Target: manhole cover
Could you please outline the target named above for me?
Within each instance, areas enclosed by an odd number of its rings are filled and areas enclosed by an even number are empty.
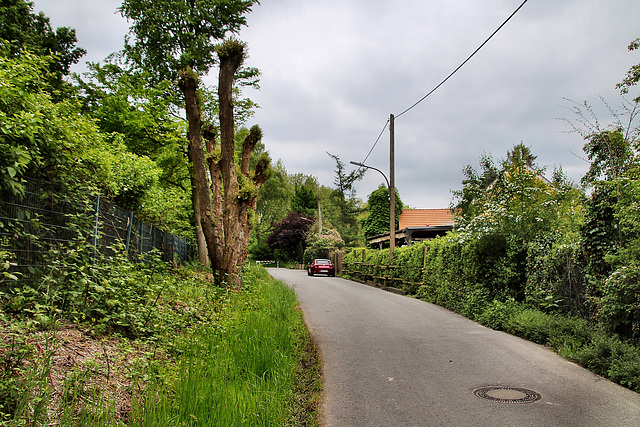
[[[501,386],[490,386],[488,387],[484,387],[474,390],[474,395],[480,398],[505,403],[531,403],[541,399],[542,396],[538,393],[534,391],[522,388]]]

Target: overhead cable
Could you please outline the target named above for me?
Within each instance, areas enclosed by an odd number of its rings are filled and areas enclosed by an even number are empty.
[[[409,111],[415,107],[423,101],[440,87],[460,69],[483,47],[488,43],[490,39],[494,37],[519,10],[526,4],[528,0],[524,0],[516,10],[494,31],[473,53],[461,64],[450,74],[440,83],[433,89],[419,100],[408,108],[395,116],[397,118],[401,116]]]
[[[384,126],[378,137],[370,150],[367,155],[362,162],[362,163],[366,163],[367,160],[376,146],[383,134],[386,129],[388,124],[389,124],[389,119],[387,119],[387,121]]]

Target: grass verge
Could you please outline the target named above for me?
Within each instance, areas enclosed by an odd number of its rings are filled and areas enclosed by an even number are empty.
[[[162,293],[153,293],[148,305],[154,307],[153,317],[143,311],[145,328],[153,332],[132,337],[99,329],[99,335],[90,323],[74,324],[60,317],[47,328],[37,327],[27,318],[1,313],[2,327],[0,394],[1,425],[57,425],[206,426],[217,425],[314,426],[320,392],[320,374],[316,354],[292,289],[273,279],[261,268],[251,268],[245,272],[242,293],[213,287],[206,274],[190,269],[164,272],[153,279],[161,282]]]

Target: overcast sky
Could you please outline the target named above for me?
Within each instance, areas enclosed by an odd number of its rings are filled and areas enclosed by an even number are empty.
[[[469,56],[523,1],[517,0],[263,0],[248,17],[248,24],[239,37],[249,44],[249,64],[262,70],[261,90],[244,92],[261,106],[248,125],[259,124],[264,132],[264,142],[274,161],[281,159],[289,172],[315,175],[323,185],[333,186],[335,163],[325,152],[338,155],[350,170],[349,160],[364,161],[391,114],[398,115],[428,93]],[[501,159],[513,145],[521,142],[531,147],[539,165],[548,167],[548,177],[555,166],[561,166],[573,181],[578,182],[589,165],[581,158],[583,141],[561,118],[575,119],[567,99],[593,104],[602,123],[611,119],[600,97],[616,108],[622,101],[616,86],[631,66],[640,62],[640,51],[628,52],[627,45],[640,35],[640,2],[636,0],[530,0],[488,44],[436,92],[395,121],[396,186],[404,203],[416,208],[445,208],[451,202],[451,191],[461,188],[462,170],[467,163],[476,166],[483,152]],[[82,61],[101,61],[109,54],[121,49],[129,25],[116,11],[120,0],[35,0],[35,9],[49,16],[54,27],[67,26],[77,29],[78,45],[89,51]],[[389,173],[389,132],[387,128],[366,163]],[[359,197],[365,199],[385,179],[372,169],[356,187]]]

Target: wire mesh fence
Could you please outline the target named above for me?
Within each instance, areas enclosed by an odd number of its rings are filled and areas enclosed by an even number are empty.
[[[8,254],[9,260],[12,264],[10,270],[20,281],[31,281],[39,272],[58,267],[50,263],[51,257],[47,256],[52,249],[71,244],[79,239],[92,245],[95,257],[102,255],[108,257],[112,256],[116,250],[124,250],[131,260],[144,260],[145,254],[157,249],[163,261],[175,264],[180,264],[193,258],[195,249],[187,239],[161,230],[140,220],[133,212],[118,207],[99,197],[77,197],[72,200],[48,191],[43,182],[31,181],[26,184],[24,196],[20,197],[9,194],[0,194],[0,250]]]

